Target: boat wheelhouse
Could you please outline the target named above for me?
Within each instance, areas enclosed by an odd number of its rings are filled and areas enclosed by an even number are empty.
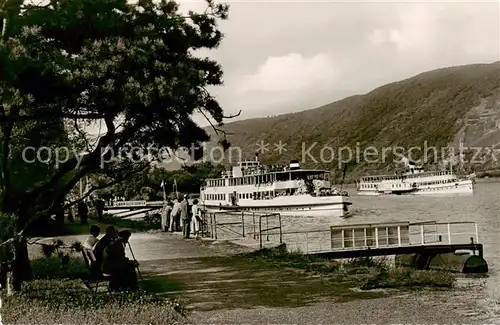
[[[207,211],[233,210],[263,212],[277,212],[283,215],[328,215],[340,217],[348,216],[348,207],[351,203],[345,193],[332,189],[329,178],[329,172],[323,170],[309,169],[301,169],[299,161],[291,161],[288,166],[267,166],[261,165],[256,156],[256,161],[242,161],[230,171],[223,172],[220,178],[208,179],[200,192],[200,200]]]
[[[399,195],[403,194],[424,195],[449,194],[471,194],[474,190],[474,179],[468,178],[460,178],[451,171],[425,171],[422,167],[410,163],[406,170],[402,173],[398,175],[383,175],[362,177],[358,185],[358,195],[370,195],[393,194]]]

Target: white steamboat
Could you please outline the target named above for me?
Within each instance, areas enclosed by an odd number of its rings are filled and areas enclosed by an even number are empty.
[[[226,210],[278,213],[282,215],[317,216],[347,217],[350,203],[347,193],[343,193],[331,188],[329,177],[329,172],[323,170],[301,169],[298,161],[292,161],[287,167],[269,166],[261,165],[256,157],[256,161],[242,161],[230,171],[223,172],[220,178],[206,180],[206,184],[201,188],[200,195],[201,204],[208,211],[212,212]]]
[[[391,194],[399,195],[403,194],[418,195],[455,194],[472,194],[474,191],[475,181],[473,177],[465,178],[460,178],[451,171],[437,171],[427,172],[420,166],[409,163],[406,170],[402,173],[398,175],[383,175],[362,177],[358,186],[358,195],[376,195]]]

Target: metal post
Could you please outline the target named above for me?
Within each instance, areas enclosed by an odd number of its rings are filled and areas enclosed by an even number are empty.
[[[217,224],[216,213],[214,213],[214,239],[217,240]]]
[[[278,214],[279,220],[279,228],[280,244],[282,244],[283,243],[282,238],[282,229],[281,216],[282,215]]]
[[[214,232],[213,217],[213,213],[210,213],[210,223],[211,233],[210,237],[213,238],[214,238]]]
[[[401,246],[401,230],[399,225],[397,228],[398,242],[398,246]]]
[[[241,214],[242,214],[241,218],[242,216],[242,236],[245,237],[245,229],[244,216],[244,212],[243,210]]]
[[[447,225],[447,226],[448,242],[450,246],[452,244],[451,235],[451,227],[449,222]]]
[[[256,229],[255,216],[255,212],[252,213],[253,229],[253,237],[255,241],[256,238]]]
[[[424,245],[425,243],[424,228],[424,224],[421,224],[421,245]]]
[[[261,224],[262,216],[259,216],[259,235],[260,249],[262,249],[262,237]]]
[[[375,227],[375,247],[377,248],[379,247],[378,232],[378,227]]]
[[[269,232],[268,219],[269,215],[266,215],[266,240],[269,241]]]

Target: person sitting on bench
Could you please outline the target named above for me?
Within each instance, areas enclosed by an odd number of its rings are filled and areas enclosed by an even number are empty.
[[[103,266],[104,273],[111,275],[110,286],[111,290],[118,291],[138,291],[138,281],[135,269],[138,265],[137,261],[130,260],[126,257],[125,248],[131,235],[131,232],[127,230],[118,231],[118,238],[107,246]]]
[[[86,249],[91,250],[92,250],[99,240],[97,237],[99,236],[100,232],[100,227],[96,225],[92,225],[89,231],[90,235],[87,239],[83,245]]]
[[[93,249],[93,253],[95,258],[94,266],[102,273],[102,271],[101,267],[103,262],[104,256],[104,252],[107,246],[116,239],[116,231],[114,227],[109,225],[106,229],[106,233],[95,245]]]

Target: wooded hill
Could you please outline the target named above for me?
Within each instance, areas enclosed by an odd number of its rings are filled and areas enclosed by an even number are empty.
[[[491,135],[499,130],[500,112],[500,62],[489,64],[478,64],[446,68],[426,72],[410,78],[382,86],[364,95],[357,95],[310,110],[266,118],[260,118],[238,121],[226,124],[223,129],[233,134],[227,136],[232,146],[239,146],[247,158],[254,158],[258,142],[270,143],[269,150],[259,155],[261,161],[270,164],[286,163],[292,159],[302,160],[302,166],[323,168],[340,172],[337,152],[339,147],[350,147],[354,154],[357,147],[361,155],[359,161],[354,155],[348,166],[349,175],[353,176],[374,172],[389,172],[396,168],[394,161],[397,156],[389,149],[385,155],[385,161],[370,163],[364,159],[363,151],[370,146],[378,148],[380,158],[382,148],[399,146],[408,149],[415,146],[423,148],[425,142],[430,147],[444,148],[460,140],[467,146],[472,144],[477,146],[486,141],[488,146],[493,145],[500,141],[500,132],[496,141]],[[429,157],[425,164],[430,168],[435,168],[442,158]],[[323,150],[324,161],[320,160],[321,150],[325,146],[333,148],[336,155],[332,162],[330,150]],[[273,144],[278,142],[286,143],[286,150],[279,154]],[[417,159],[422,158],[422,152],[413,151],[412,158]],[[313,143],[317,144],[310,152],[311,156],[304,154]],[[483,165],[492,164],[491,160],[485,155]],[[345,159],[349,157],[344,150]],[[395,152],[403,153],[400,148]],[[375,160],[373,155],[367,158]]]

